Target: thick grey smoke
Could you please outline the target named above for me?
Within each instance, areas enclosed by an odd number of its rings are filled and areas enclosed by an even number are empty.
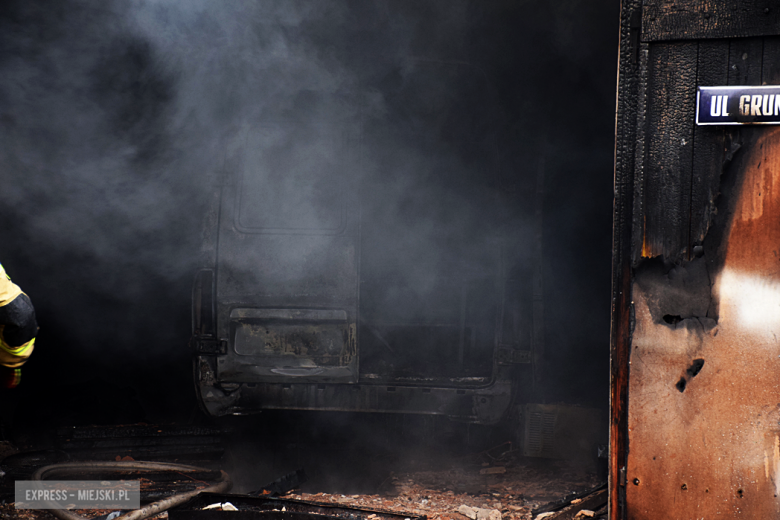
[[[374,291],[376,306],[417,312],[439,288],[434,273],[446,270],[478,280],[510,234],[512,258],[522,266],[530,262],[536,167],[542,148],[547,156],[546,232],[549,349],[551,362],[570,380],[567,360],[590,371],[589,385],[602,385],[606,401],[612,120],[617,7],[608,2],[434,1],[255,1],[161,0],[109,1],[69,0],[4,3],[0,10],[0,170],[2,181],[2,261],[37,304],[42,329],[39,351],[29,368],[33,381],[68,380],[59,370],[80,370],[79,378],[97,375],[140,387],[157,401],[167,379],[177,395],[189,392],[188,351],[189,287],[196,265],[200,222],[210,189],[235,170],[273,159],[250,154],[254,142],[279,142],[278,148],[296,156],[301,171],[315,171],[324,164],[344,164],[342,157],[329,157],[322,135],[362,139],[360,157],[347,163],[334,182],[354,185],[367,221],[384,225],[367,243],[376,278],[396,281]],[[329,196],[327,189],[314,189],[305,176],[261,179],[301,198]],[[312,125],[294,121],[314,121],[331,129],[300,148],[290,132],[312,132]],[[272,212],[246,213],[248,221],[264,222]],[[294,218],[325,221],[330,216],[296,214]]]

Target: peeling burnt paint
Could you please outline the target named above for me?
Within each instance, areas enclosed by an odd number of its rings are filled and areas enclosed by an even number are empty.
[[[685,319],[696,318],[702,327],[710,329],[717,324],[717,307],[712,297],[712,285],[706,258],[700,257],[692,261],[674,265],[665,264],[661,258],[644,261],[640,267],[635,270],[635,283],[649,296],[648,307],[655,323],[664,323],[675,329]]]
[[[723,194],[723,206],[729,209],[721,248],[725,253],[722,269],[714,277],[714,285],[705,276],[686,278],[677,283],[667,274],[655,267],[637,275],[633,290],[636,323],[631,346],[629,393],[629,448],[627,478],[639,483],[626,489],[629,518],[660,518],[673,501],[676,515],[693,518],[742,515],[749,518],[768,518],[780,515],[780,450],[780,252],[780,128],[753,134],[744,159],[735,164],[736,188]],[[705,308],[701,296],[709,288],[719,301],[719,321],[695,315]],[[683,319],[671,325],[661,316],[679,312]],[[699,296],[686,305],[681,300],[688,294]],[[687,290],[688,284],[700,289]]]

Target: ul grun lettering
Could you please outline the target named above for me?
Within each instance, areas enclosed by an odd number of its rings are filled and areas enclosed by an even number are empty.
[[[740,96],[739,107],[740,116],[775,116],[780,115],[780,95],[770,94],[768,95],[744,95]]]

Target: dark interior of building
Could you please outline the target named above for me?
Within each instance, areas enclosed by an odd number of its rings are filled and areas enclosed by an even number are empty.
[[[15,519],[13,485],[44,465],[87,460],[179,461],[229,473],[235,494],[260,490],[278,478],[303,469],[308,477],[277,494],[313,501],[338,498],[339,504],[463,520],[462,505],[498,511],[506,519],[532,518],[586,495],[607,481],[599,451],[607,442],[615,88],[619,5],[615,2],[489,0],[255,1],[177,1],[8,0],[0,3],[0,144],[2,266],[33,302],[40,329],[17,388],[0,390],[3,455],[2,514]],[[210,337],[208,322],[193,329],[193,279],[205,267],[216,273],[209,308],[215,344],[225,341],[236,362],[267,354],[255,372],[215,371],[228,406],[204,410],[193,374],[193,338]],[[555,409],[559,444],[532,447],[532,414],[542,418]],[[449,396],[504,403],[498,412],[448,412]],[[325,394],[293,406],[270,397],[297,390]],[[326,350],[349,334],[356,336],[354,353]],[[279,368],[273,356],[305,356],[294,368]],[[419,409],[403,408],[407,390],[420,390]],[[272,310],[232,320],[238,306]],[[360,387],[367,397],[349,401],[338,392]],[[503,394],[488,385],[500,379],[512,387]],[[399,398],[371,397],[377,387]],[[212,265],[202,263],[209,246],[215,251]],[[446,403],[436,412],[427,395]],[[310,369],[309,353],[325,373]]]

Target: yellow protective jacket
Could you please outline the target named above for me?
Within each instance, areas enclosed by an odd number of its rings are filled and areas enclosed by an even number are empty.
[[[0,264],[0,365],[10,368],[17,368],[24,364],[32,353],[38,328],[33,307],[29,299],[16,284],[12,282]]]

